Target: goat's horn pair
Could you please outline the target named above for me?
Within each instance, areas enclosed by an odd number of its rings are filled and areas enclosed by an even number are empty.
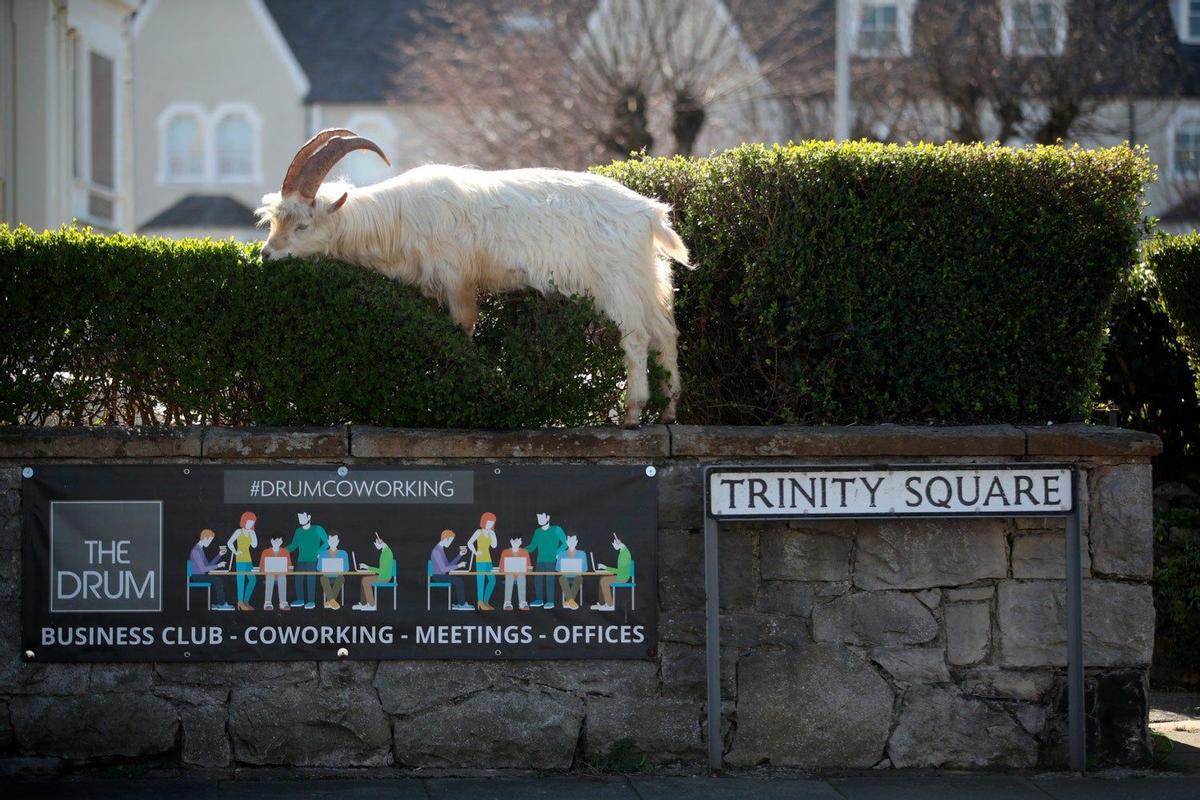
[[[375,152],[390,166],[390,162],[378,145],[366,138],[358,136],[348,129],[331,128],[319,132],[299,149],[287,171],[281,189],[282,194],[297,194],[307,202],[312,202],[321,183],[335,164],[346,155],[356,150],[365,149]]]

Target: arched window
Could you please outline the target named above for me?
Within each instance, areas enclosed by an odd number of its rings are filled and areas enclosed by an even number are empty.
[[[200,114],[190,110],[180,110],[169,113],[163,120],[161,144],[163,152],[162,173],[165,181],[198,181],[203,180],[205,169],[204,127]]]
[[[337,170],[356,186],[365,186],[380,182],[393,175],[394,171],[374,153],[369,151],[357,151],[344,158]],[[396,129],[389,120],[381,115],[374,114],[356,116],[347,122],[346,127],[360,135],[377,143],[395,164],[396,160],[395,148],[397,137]]]
[[[246,112],[232,111],[219,116],[214,132],[215,146],[215,163],[216,179],[223,181],[248,181],[257,179],[256,148],[256,127]]]
[[[1179,120],[1174,127],[1173,134],[1173,171],[1177,177],[1193,178],[1200,177],[1200,116],[1192,113]]]

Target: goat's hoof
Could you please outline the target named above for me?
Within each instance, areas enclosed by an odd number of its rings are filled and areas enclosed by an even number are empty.
[[[640,427],[640,413],[632,416],[627,414],[620,426],[625,429],[636,429]]]

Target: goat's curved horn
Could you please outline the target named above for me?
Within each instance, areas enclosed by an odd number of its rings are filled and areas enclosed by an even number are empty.
[[[356,136],[354,132],[347,129],[335,128],[329,128],[319,132],[311,138],[297,151],[286,172],[281,189],[281,194],[288,194],[293,190],[296,179],[304,165],[314,152],[320,148],[332,138],[342,136]]]
[[[314,199],[321,183],[335,164],[350,152],[363,149],[377,153],[390,167],[390,162],[379,146],[369,139],[358,136],[334,136],[308,158],[301,168],[296,178],[294,190],[303,199],[311,203]]]

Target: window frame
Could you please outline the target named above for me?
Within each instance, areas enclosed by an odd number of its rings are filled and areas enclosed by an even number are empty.
[[[850,0],[850,41],[852,54],[858,58],[873,59],[882,59],[902,57],[910,57],[912,53],[912,23],[915,0]],[[885,49],[863,48],[860,43],[864,10],[868,8],[879,8],[893,5],[896,9],[896,49]]]
[[[220,103],[210,115],[210,134],[206,148],[210,162],[208,171],[213,183],[234,184],[262,183],[262,117],[251,104],[243,102]],[[245,118],[249,125],[251,134],[250,151],[250,171],[240,175],[222,175],[219,170],[218,127],[224,119],[233,116],[239,116]]]
[[[377,145],[386,153],[393,166],[386,168],[388,173],[384,180],[398,174],[396,165],[400,162],[396,157],[395,152],[399,138],[399,131],[390,117],[386,113],[364,111],[356,113],[346,120],[344,127],[357,132],[363,136],[362,131],[374,127],[384,132],[383,136],[374,137]]]
[[[1200,130],[1200,107],[1186,107],[1178,109],[1172,116],[1167,127],[1166,172],[1170,179],[1177,181],[1200,180],[1200,162],[1194,171],[1188,172],[1181,171],[1176,157],[1177,149],[1177,138],[1180,130],[1184,125],[1193,124]]]
[[[157,118],[158,138],[158,166],[156,181],[159,186],[180,185],[219,185],[260,184],[265,181],[262,174],[263,122],[262,116],[252,104],[240,101],[220,103],[209,111],[199,102],[182,101],[169,103]],[[251,171],[243,175],[221,175],[218,170],[217,127],[224,118],[233,115],[243,116],[251,126]],[[169,168],[168,133],[171,123],[179,116],[191,116],[199,123],[201,155],[201,170],[193,174],[172,174]]]
[[[1060,56],[1065,52],[1069,22],[1066,0],[1003,0],[1001,7],[1001,44],[1004,55],[1009,57]],[[1021,46],[1016,40],[1016,17],[1015,10],[1018,4],[1033,4],[1035,3],[1053,6],[1054,20],[1054,42],[1049,50],[1039,47],[1031,48]]]
[[[1175,6],[1177,27],[1177,32],[1181,42],[1187,44],[1200,44],[1200,31],[1194,34],[1191,33],[1189,26],[1191,4],[1195,0],[1176,0]]]

